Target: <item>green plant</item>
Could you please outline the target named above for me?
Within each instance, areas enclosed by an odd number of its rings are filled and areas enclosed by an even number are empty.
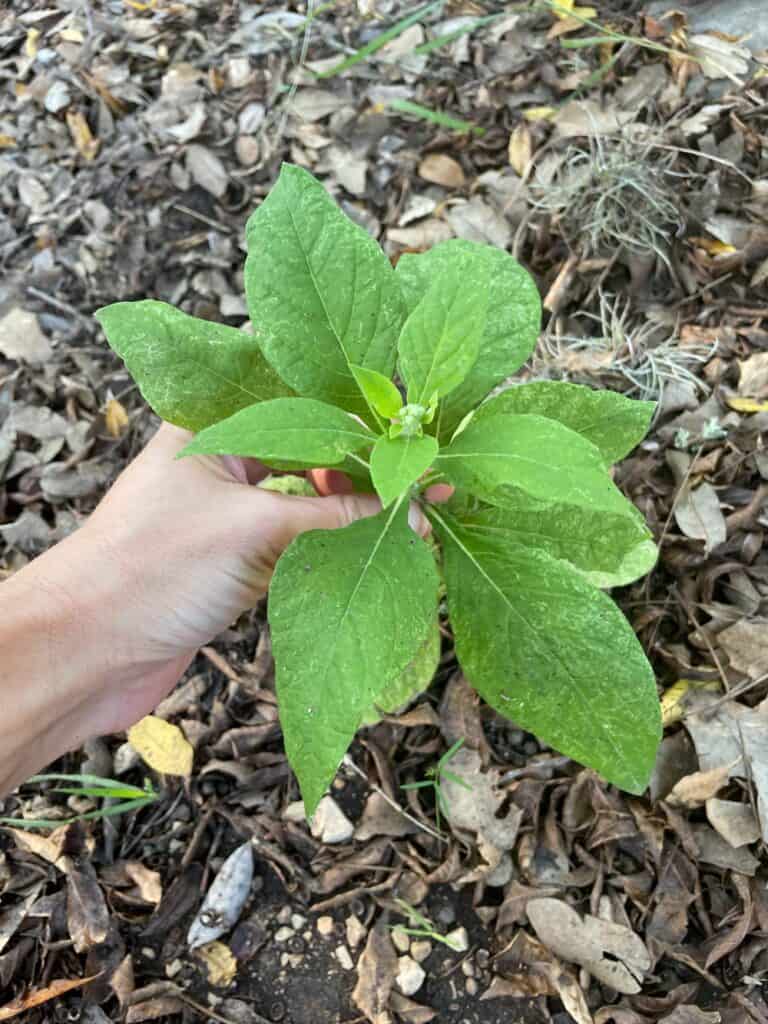
[[[432,788],[435,799],[436,824],[439,831],[441,824],[441,813],[447,817],[450,813],[442,789],[442,781],[446,778],[471,791],[472,787],[463,779],[445,767],[463,744],[465,739],[460,738],[441,756],[437,763],[425,772],[426,778],[417,782],[403,784],[400,789],[407,790],[412,790],[424,788]]]
[[[24,829],[45,828],[54,828],[80,821],[109,817],[140,808],[156,801],[159,796],[148,779],[141,788],[107,778],[86,774],[49,773],[31,777],[27,783],[37,783],[51,781],[64,782],[70,785],[54,787],[49,791],[53,793],[107,800],[117,800],[117,803],[107,805],[92,811],[81,813],[62,819],[32,819],[5,817],[0,817],[0,824]]]
[[[411,937],[427,938],[441,943],[455,951],[461,951],[460,947],[453,942],[450,938],[437,931],[433,923],[409,903],[402,899],[396,898],[395,902],[403,915],[408,917],[409,922],[415,922],[417,927],[398,924],[390,927],[392,931],[400,931]]]
[[[608,392],[548,381],[529,382],[486,397],[529,358],[540,326],[540,299],[531,277],[505,251],[456,239],[399,260],[396,270],[370,236],[343,215],[319,182],[299,167],[284,165],[277,184],[248,221],[245,281],[253,334],[198,320],[159,301],[116,303],[95,315],[158,415],[198,434],[181,454],[252,456],[282,471],[332,465],[349,473],[357,488],[379,493],[382,512],[336,531],[312,531],[299,536],[280,557],[270,588],[268,611],[276,663],[276,683],[286,751],[299,779],[307,812],[312,814],[360,724],[376,709],[403,704],[403,675],[423,689],[427,653],[435,665],[439,549],[458,659],[478,691],[497,711],[631,792],[644,790],[661,730],[653,673],[632,630],[602,587],[630,582],[652,567],[656,551],[640,515],[613,484],[608,467],[643,438],[654,407]],[[408,502],[420,502],[433,525],[437,546],[430,546],[408,528]],[[438,508],[425,500],[426,486],[444,480],[455,486],[455,498]]]

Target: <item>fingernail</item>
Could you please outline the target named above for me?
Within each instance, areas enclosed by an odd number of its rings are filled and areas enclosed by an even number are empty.
[[[412,503],[409,507],[408,519],[409,527],[423,537],[428,531],[429,527],[428,522],[418,506]]]

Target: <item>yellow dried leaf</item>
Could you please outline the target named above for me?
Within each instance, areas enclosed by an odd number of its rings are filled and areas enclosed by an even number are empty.
[[[142,719],[128,730],[128,739],[130,743],[148,765],[159,773],[172,775],[189,776],[191,772],[194,753],[192,746],[178,727],[150,714]]]
[[[572,18],[591,19],[597,17],[597,10],[593,7],[585,6],[583,7],[576,4],[575,0],[552,0],[552,4],[553,12],[557,18],[562,19]]]
[[[79,153],[87,161],[93,160],[97,154],[101,142],[93,137],[86,119],[80,111],[67,111],[66,119],[70,134]]]
[[[707,771],[698,771],[684,777],[677,782],[666,798],[671,805],[691,809],[701,806],[727,784],[731,766],[726,764]]]
[[[66,28],[61,30],[59,34],[62,40],[74,43],[83,43],[84,39],[83,33],[78,29],[70,28]]]
[[[768,401],[760,401],[752,398],[736,397],[726,397],[726,402],[729,407],[735,411],[748,414],[764,412],[768,412]]]
[[[731,254],[737,252],[737,248],[732,245],[719,240],[705,237],[694,237],[689,240],[698,247],[704,250],[711,256],[717,256]]]
[[[16,140],[12,136],[4,134],[0,134],[0,148],[5,148],[12,147],[16,146]]]
[[[141,2],[141,0],[124,0],[125,4],[135,10],[142,12],[154,9],[156,5],[156,0],[149,0],[149,2]]]
[[[195,951],[195,955],[201,959],[206,967],[209,985],[220,987],[225,987],[231,984],[235,977],[237,970],[237,962],[231,950],[225,943],[218,941],[212,941],[200,947]]]
[[[526,124],[522,123],[516,126],[510,136],[508,147],[508,156],[510,165],[521,178],[526,172],[532,156],[532,141],[530,131]]]
[[[680,721],[685,710],[685,699],[688,693],[692,689],[716,692],[719,688],[719,683],[696,680],[680,679],[668,688],[661,697],[660,703],[663,727],[668,727]]]
[[[118,439],[123,435],[129,424],[129,417],[123,405],[116,398],[111,398],[106,404],[104,411],[105,424],[108,432],[113,438]]]
[[[542,120],[552,120],[557,112],[555,108],[550,106],[541,106],[537,107],[533,107],[523,111],[523,115],[526,120],[530,122],[536,122]]]
[[[40,30],[33,28],[29,28],[27,34],[24,47],[25,56],[33,60],[36,56],[38,51],[37,42],[40,36]]]

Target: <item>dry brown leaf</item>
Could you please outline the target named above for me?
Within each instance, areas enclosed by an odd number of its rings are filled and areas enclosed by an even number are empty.
[[[524,176],[531,161],[533,150],[531,133],[526,123],[522,122],[515,127],[510,136],[508,147],[508,157],[510,165],[520,177]]]
[[[739,362],[739,379],[738,390],[740,395],[756,399],[763,399],[768,398],[768,352],[758,352],[751,355],[745,360]]]
[[[0,913],[0,953],[5,948],[18,929],[30,909],[37,899],[43,883],[39,881],[29,889],[21,900],[4,908]]]
[[[706,1011],[690,1004],[684,1004],[677,1007],[669,1014],[660,1019],[658,1024],[722,1024],[723,1019],[721,1015],[718,1011]]]
[[[68,928],[76,953],[84,952],[105,941],[109,930],[110,921],[109,912],[93,866],[88,860],[78,860],[72,864],[67,877],[67,918]]]
[[[707,771],[698,771],[681,779],[673,788],[666,798],[670,804],[691,809],[701,806],[725,786],[729,779],[731,766],[724,765]]]
[[[465,174],[460,164],[454,158],[442,153],[433,153],[426,156],[421,162],[418,169],[419,176],[428,181],[452,189],[462,188],[466,182]]]
[[[172,1016],[181,1013],[185,1010],[185,1002],[174,996],[161,996],[143,1001],[128,1008],[125,1019],[125,1024],[140,1024],[144,1022]]]
[[[639,993],[645,972],[651,967],[651,959],[642,940],[627,927],[589,915],[582,917],[562,899],[546,898],[529,901],[527,908],[528,917],[540,941],[560,958],[583,966],[599,980],[620,992],[628,994]]]
[[[447,210],[445,216],[457,237],[506,249],[512,241],[512,227],[508,220],[491,205],[478,196],[475,196],[467,202],[458,202]]]
[[[757,679],[768,673],[768,621],[760,619],[756,620],[744,619],[721,631],[718,636],[719,645],[725,651],[732,666],[752,679]]]
[[[133,993],[135,988],[134,979],[133,960],[131,954],[127,954],[122,960],[112,974],[109,983],[121,1007],[125,1006],[126,1002]]]
[[[698,859],[704,863],[752,877],[756,872],[760,862],[744,847],[735,850],[716,832],[708,824],[700,824],[691,826],[697,849]]]
[[[706,811],[708,819],[717,832],[734,848],[739,848],[758,840],[761,834],[759,824],[752,806],[748,803],[710,798],[706,803]]]
[[[192,143],[186,149],[186,162],[187,168],[193,179],[198,185],[217,198],[221,198],[227,190],[229,178],[226,168],[218,156],[210,149],[197,143]]]
[[[36,315],[18,307],[12,307],[0,320],[0,354],[10,359],[35,365],[44,363],[50,359],[53,351],[49,340],[41,330]]]
[[[361,819],[355,830],[354,837],[357,841],[365,841],[375,836],[381,836],[400,837],[411,834],[418,830],[416,825],[393,807],[380,792],[373,791],[367,799]]]
[[[443,220],[432,217],[407,227],[390,228],[386,231],[388,239],[399,245],[415,250],[422,251],[454,237],[454,232],[451,226]]]
[[[437,1012],[430,1007],[422,1005],[403,995],[394,988],[390,996],[390,1004],[393,1011],[408,1024],[427,1024],[437,1016]]]
[[[155,905],[159,903],[162,897],[162,883],[160,873],[146,867],[138,861],[126,861],[124,865],[125,874],[135,883],[143,900],[148,903]]]
[[[446,806],[446,815],[452,827],[476,833],[479,838],[498,851],[507,851],[514,847],[523,812],[513,804],[503,817],[496,816],[506,799],[507,793],[499,784],[501,772],[495,768],[483,773],[481,755],[476,751],[463,746],[455,753],[445,767],[451,773],[443,776],[442,789]],[[464,785],[453,780],[452,776],[458,777]]]
[[[44,988],[33,991],[6,1004],[0,1008],[0,1021],[9,1020],[27,1011],[59,997],[72,990],[84,986],[98,976],[95,975],[79,979],[60,979],[52,981]]]
[[[389,1010],[389,1001],[397,971],[398,962],[396,953],[392,944],[388,927],[384,920],[380,919],[369,933],[365,949],[358,960],[357,969],[357,982],[352,993],[352,999],[355,1005],[368,1019],[373,1024],[392,1024],[392,1016]]]
[[[93,137],[87,121],[81,111],[66,111],[66,121],[73,141],[78,151],[85,161],[92,161],[96,156],[100,146],[100,140]]]
[[[195,949],[195,954],[205,965],[209,984],[216,987],[225,987],[231,984],[237,974],[237,962],[231,950],[225,943],[215,940]]]
[[[49,863],[66,872],[70,866],[67,858],[63,856],[63,851],[71,829],[71,825],[64,825],[54,830],[47,836],[42,835],[22,829],[7,828],[6,831],[12,835],[17,847],[41,857]]]
[[[129,729],[127,734],[128,740],[150,768],[162,774],[190,776],[194,755],[194,750],[182,732],[180,728],[153,715],[145,717]]]
[[[633,120],[635,114],[615,108],[604,110],[595,100],[571,100],[563,105],[553,118],[556,134],[562,138],[584,136],[589,137],[616,133],[625,125]]]
[[[704,75],[714,79],[726,78],[740,85],[743,77],[749,73],[751,58],[750,50],[738,42],[710,33],[702,33],[691,36],[689,40],[689,52],[697,60]]]
[[[107,401],[104,410],[104,418],[106,427],[108,432],[113,438],[118,439],[123,436],[129,424],[129,418],[126,409],[119,400],[112,398]]]

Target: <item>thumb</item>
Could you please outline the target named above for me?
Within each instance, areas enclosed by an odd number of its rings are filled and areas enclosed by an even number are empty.
[[[381,503],[376,496],[364,494],[338,494],[325,497],[293,497],[271,492],[269,496],[279,502],[277,537],[278,545],[282,549],[288,546],[294,538],[305,531],[317,529],[341,529],[360,519],[377,515],[381,510]],[[409,526],[423,537],[429,532],[429,523],[417,505],[411,504],[409,511]]]

